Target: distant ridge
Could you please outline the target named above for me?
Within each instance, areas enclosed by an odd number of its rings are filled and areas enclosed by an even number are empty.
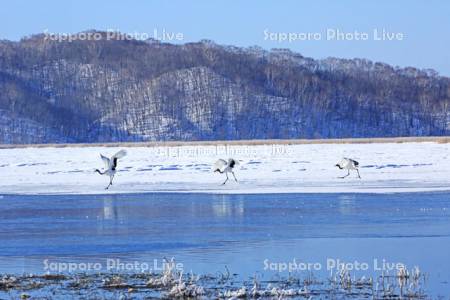
[[[94,143],[117,142],[276,139],[309,139],[414,136],[450,136],[450,79],[432,70],[421,70],[413,68],[399,68],[363,59],[333,59],[315,60],[284,49],[264,50],[258,47],[243,48],[218,45],[211,41],[174,45],[155,41],[117,40],[96,40],[52,41],[41,34],[25,38],[18,42],[0,41],[0,144],[64,143]]]

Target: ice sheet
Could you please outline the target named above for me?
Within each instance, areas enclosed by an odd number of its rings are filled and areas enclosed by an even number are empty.
[[[124,147],[120,148],[103,147],[23,148],[0,150],[0,194],[93,194],[116,193],[169,192],[246,193],[301,193],[358,192],[381,193],[435,191],[450,190],[450,144],[427,142],[423,143],[324,144],[286,145],[260,145],[206,146],[202,145],[169,147]],[[113,186],[106,192],[105,188],[109,179],[94,172],[95,168],[103,168],[103,163],[99,153],[110,156],[123,148],[127,149],[128,155],[119,161],[118,170]],[[211,169],[217,158],[236,158],[240,162],[236,169],[237,183],[231,177],[226,185],[221,185],[225,178],[225,174],[213,173]],[[343,157],[349,157],[359,161],[362,179],[358,179],[355,172],[345,179],[337,178],[346,174],[346,170],[340,170],[334,166]]]

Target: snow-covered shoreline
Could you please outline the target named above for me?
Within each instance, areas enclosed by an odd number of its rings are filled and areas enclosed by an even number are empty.
[[[84,147],[0,149],[0,194],[103,194],[126,193],[169,192],[215,193],[219,194],[240,193],[379,193],[450,191],[450,144],[446,143],[423,142],[419,143],[328,144],[275,145],[193,145],[166,147]],[[109,179],[94,173],[94,169],[104,167],[98,153],[112,155],[121,148],[125,148],[129,153],[119,164],[118,171],[113,186],[107,191],[103,190]],[[224,186],[220,185],[225,178],[223,174],[212,173],[211,168],[216,159],[233,157],[241,161],[236,172],[239,182],[230,181]],[[360,161],[361,180],[354,174],[345,179],[337,178],[347,173],[333,166],[343,157],[350,157]]]

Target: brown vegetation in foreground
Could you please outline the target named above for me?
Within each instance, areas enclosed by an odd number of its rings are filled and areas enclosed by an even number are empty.
[[[388,300],[415,299],[430,299],[425,292],[426,276],[416,267],[410,270],[399,269],[397,274],[390,275],[383,273],[374,277],[357,277],[344,268],[337,271],[328,278],[322,280],[314,276],[312,272],[289,273],[289,277],[284,277],[279,274],[268,280],[263,280],[258,275],[243,281],[238,279],[237,274],[231,274],[226,267],[226,273],[218,272],[211,274],[198,275],[175,270],[175,262],[172,258],[161,273],[105,273],[57,274],[35,275],[31,274],[20,276],[0,274],[0,297],[6,295],[15,299],[26,299],[30,298],[51,299],[56,295],[62,295],[66,298],[81,299],[178,299],[310,299],[314,298],[339,299],[384,299]]]

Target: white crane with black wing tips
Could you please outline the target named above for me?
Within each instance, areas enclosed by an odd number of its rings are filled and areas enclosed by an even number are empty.
[[[227,161],[223,159],[220,159],[216,161],[213,168],[214,172],[225,173],[227,178],[226,179],[222,184],[223,186],[228,180],[228,173],[232,174],[237,183],[237,179],[234,173],[234,168],[238,165],[238,161],[232,158],[231,158]]]
[[[117,167],[118,159],[120,159],[126,156],[127,152],[125,150],[121,150],[115,154],[110,158],[104,156],[104,155],[100,154],[101,159],[102,159],[105,164],[105,169],[103,172],[98,169],[94,170],[101,175],[105,175],[110,177],[110,181],[108,185],[105,189],[108,189],[112,184],[113,179],[117,171]]]
[[[334,166],[338,167],[340,169],[344,169],[348,171],[348,174],[339,178],[345,178],[350,175],[350,170],[357,170],[358,178],[362,179],[361,178],[358,168],[359,168],[359,162],[355,160],[348,158],[343,158],[339,163]]]

